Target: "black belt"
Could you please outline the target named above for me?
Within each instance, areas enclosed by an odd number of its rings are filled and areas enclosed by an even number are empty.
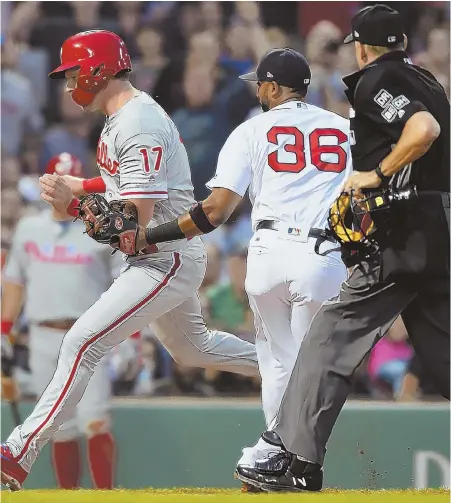
[[[325,241],[328,241],[332,243],[337,243],[333,236],[330,235],[326,230],[317,228],[310,228],[308,233],[308,237],[314,238],[318,239],[315,245],[315,252],[320,255],[326,255],[331,252],[340,250],[340,247],[328,250],[326,252],[320,253],[319,250],[320,245]],[[272,230],[278,231],[279,229],[277,228],[278,222],[271,220],[264,220],[257,223],[256,229],[257,231],[261,229]]]

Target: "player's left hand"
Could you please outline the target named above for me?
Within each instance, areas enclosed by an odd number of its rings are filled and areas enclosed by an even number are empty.
[[[79,218],[84,222],[87,234],[96,241],[103,244],[109,244],[113,249],[122,251],[124,253],[131,256],[135,255],[147,245],[145,237],[145,228],[138,224],[138,214],[136,208],[132,203],[124,201],[115,201],[108,203],[102,195],[98,194],[90,194],[80,201]]]
[[[50,204],[59,212],[63,214],[65,213],[73,198],[73,194],[71,189],[64,180],[64,178],[56,174],[46,174],[40,177],[39,182],[41,190],[41,198]]]
[[[367,172],[356,172],[352,173],[350,177],[346,180],[341,191],[351,194],[351,192],[356,199],[363,199],[364,196],[361,189],[366,189],[375,188],[379,187],[381,183],[380,179],[374,170]]]

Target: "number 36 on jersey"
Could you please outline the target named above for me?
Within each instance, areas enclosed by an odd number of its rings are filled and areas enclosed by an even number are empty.
[[[340,146],[348,141],[347,135],[339,129],[333,128],[317,128],[305,136],[297,127],[287,126],[274,126],[267,132],[267,139],[270,143],[283,148],[278,148],[268,155],[268,164],[274,172],[299,173],[310,164],[320,171],[327,172],[341,173],[346,168],[347,160],[347,152]]]

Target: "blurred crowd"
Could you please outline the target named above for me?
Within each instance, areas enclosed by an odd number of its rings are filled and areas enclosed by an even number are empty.
[[[342,76],[356,69],[353,46],[341,44],[353,14],[368,2],[190,2],[161,1],[131,2],[16,2],[2,1],[1,7],[1,244],[3,265],[18,220],[24,215],[42,210],[37,180],[51,157],[66,151],[81,159],[87,176],[96,176],[95,154],[102,121],[101,116],[84,114],[63,91],[65,87],[47,79],[48,72],[58,65],[61,44],[69,36],[79,31],[102,28],[114,31],[123,37],[131,53],[134,69],[131,80],[136,87],[151,94],[168,112],[178,127],[189,155],[196,198],[203,199],[208,193],[204,183],[213,176],[219,150],[230,132],[241,122],[260,112],[253,87],[236,76],[252,70],[261,56],[270,48],[289,46],[304,53],[312,67],[312,81],[306,101],[347,116],[348,106],[343,91]],[[111,361],[111,376],[117,395],[191,394],[199,396],[258,394],[260,385],[257,381],[229,374],[182,368],[174,364],[149,332],[114,351]],[[244,288],[247,244],[251,235],[249,202],[245,199],[228,223],[205,238],[209,259],[208,271],[200,294],[209,326],[229,330],[252,341],[253,323]],[[406,339],[405,330],[400,320],[357,372],[355,395],[412,398],[428,391]],[[450,89],[449,44],[449,2],[387,2],[404,15],[409,43],[408,52],[413,61],[433,72],[449,94]],[[18,350],[26,375],[26,319]]]

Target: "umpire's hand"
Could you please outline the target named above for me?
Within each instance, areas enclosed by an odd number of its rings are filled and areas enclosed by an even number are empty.
[[[352,194],[357,199],[363,199],[364,196],[362,192],[362,189],[376,188],[380,186],[381,180],[374,170],[367,172],[356,172],[352,173],[350,177],[346,181],[343,186],[342,192],[345,192],[350,195]]]

